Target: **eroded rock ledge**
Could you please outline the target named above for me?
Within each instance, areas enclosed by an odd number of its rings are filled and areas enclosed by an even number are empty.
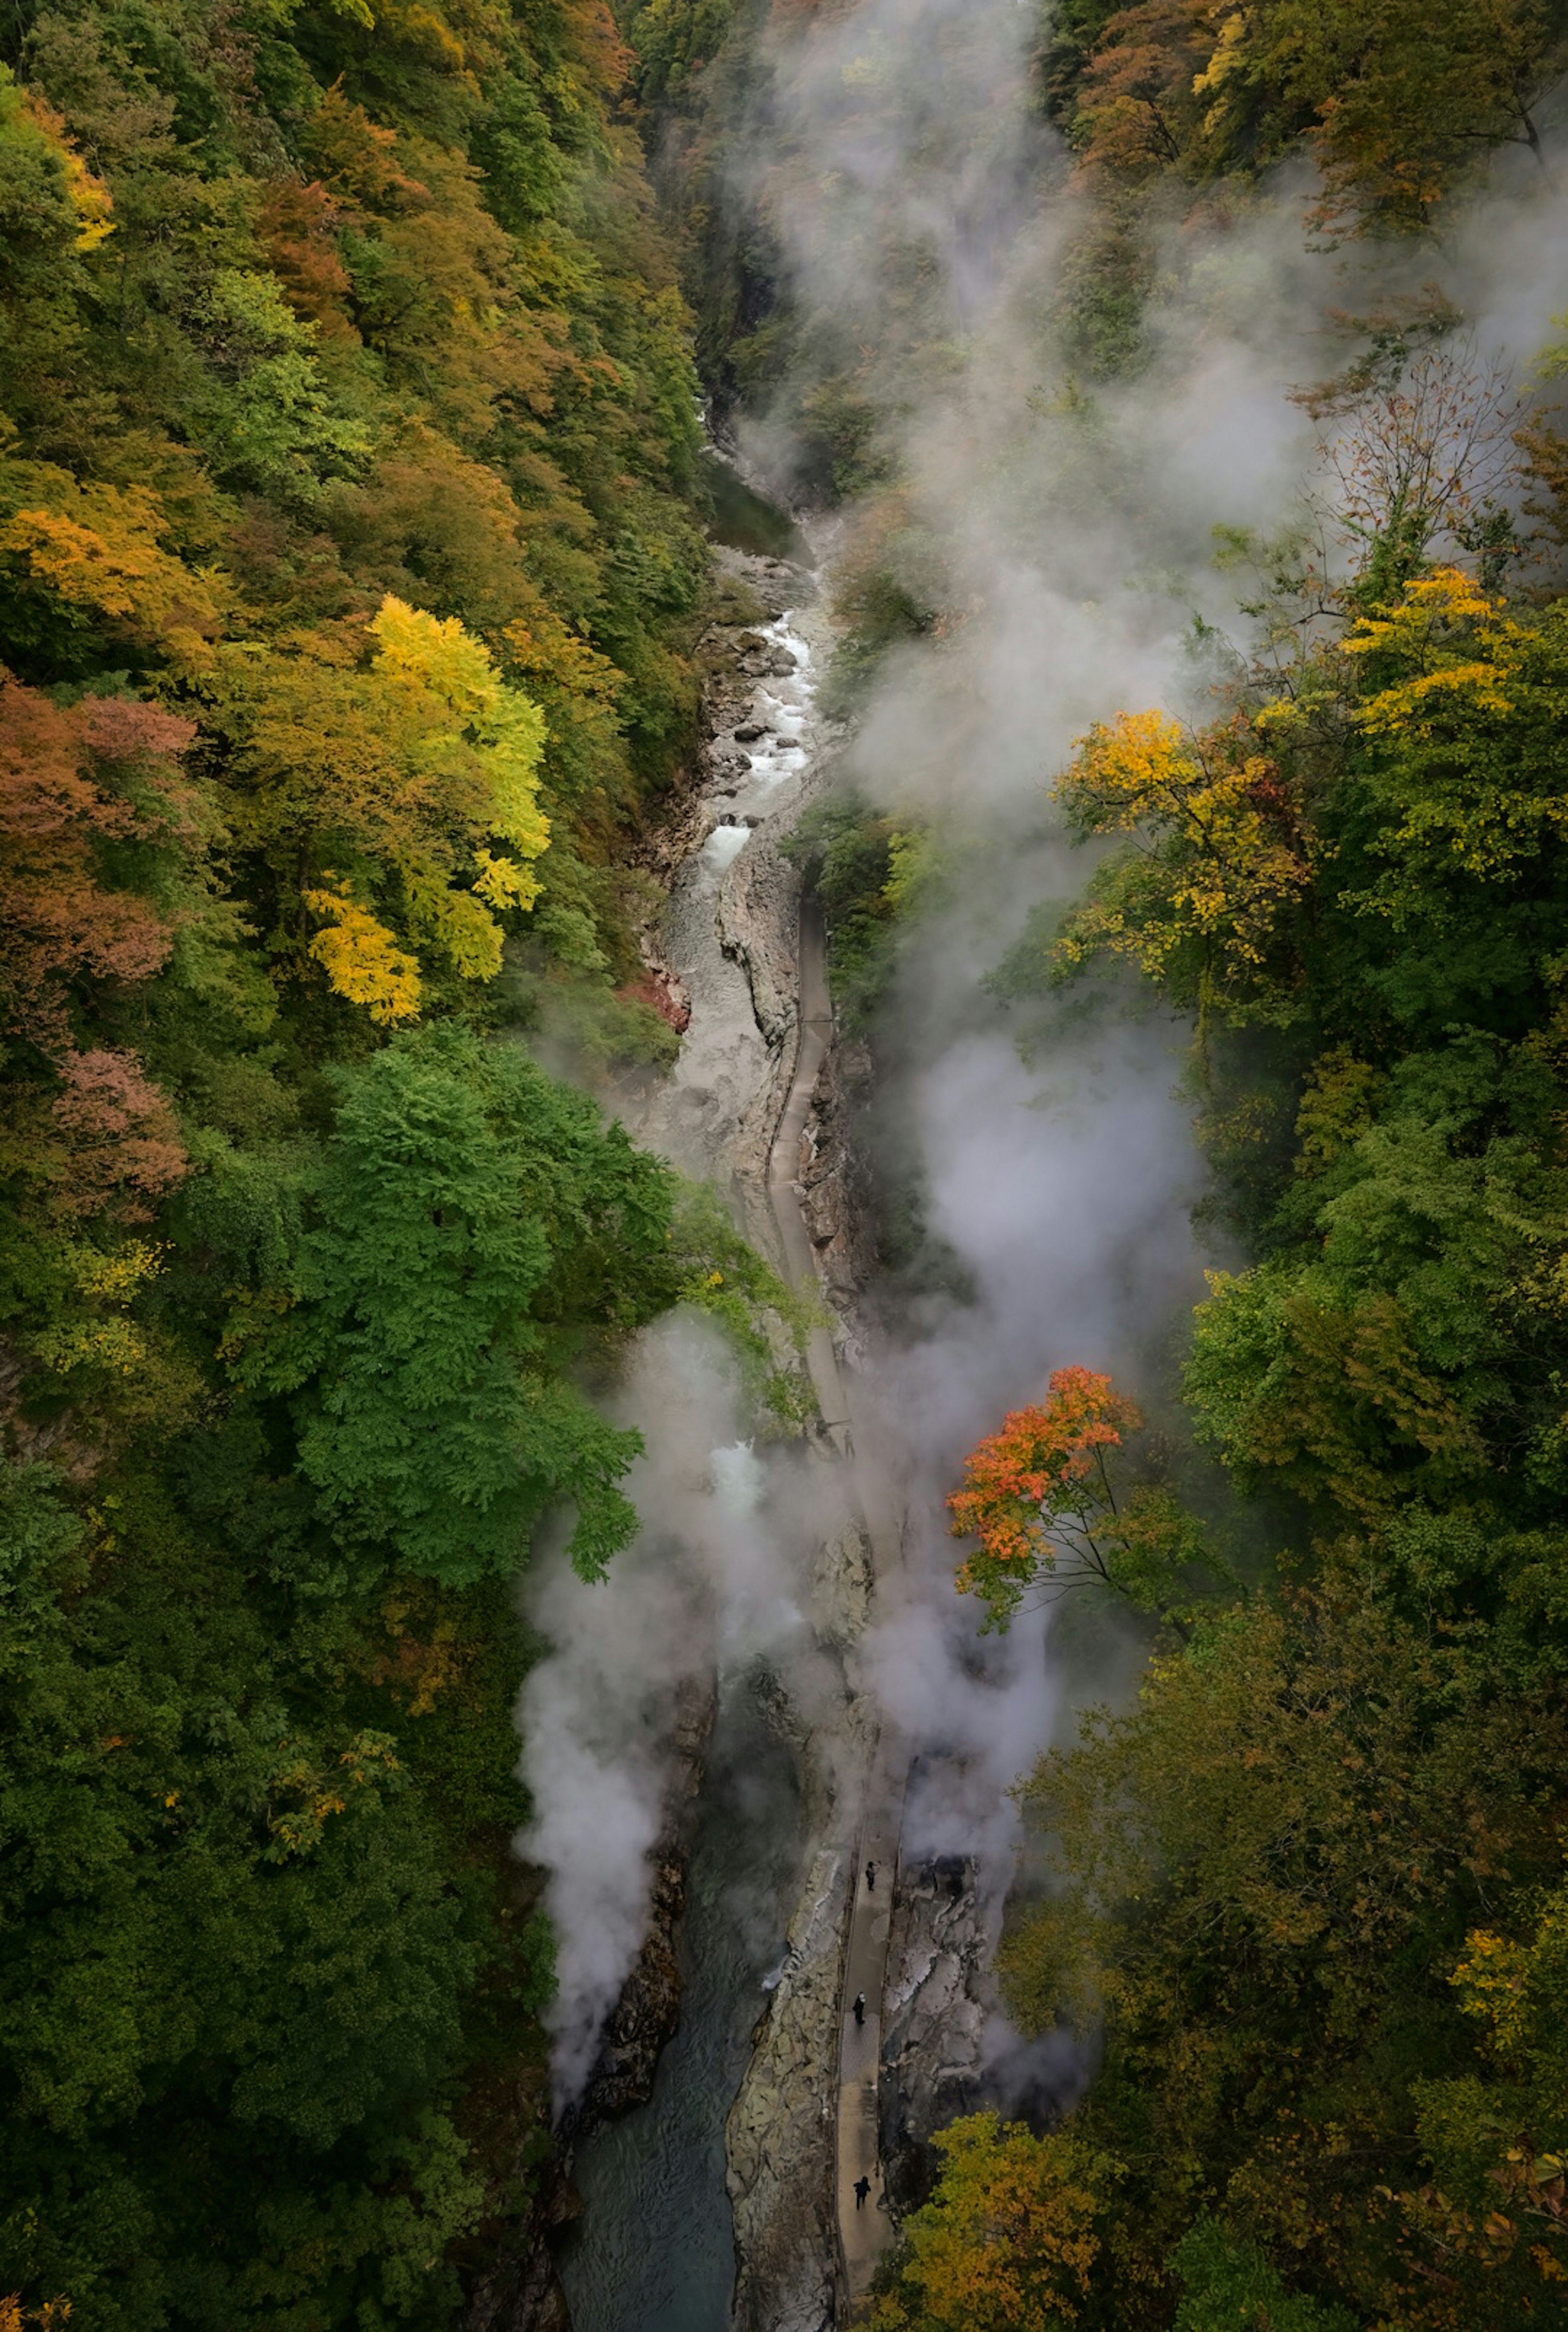
[[[570,2174],[573,2148],[595,2129],[645,2103],[651,2092],[659,2057],[678,2023],[683,1987],[675,1941],[685,1902],[686,1873],[718,1696],[711,1680],[681,1686],[671,1741],[671,1762],[664,1825],[654,1850],[652,1894],[648,1934],[608,2023],[588,2088],[554,2133],[555,2151],[525,2214],[502,2241],[496,2258],[474,2286],[465,2319],[465,2332],[574,2332],[569,2306],[555,2269],[559,2246],[582,2211]],[[520,2184],[535,2184],[527,2166],[540,2133],[526,2122],[518,2151]]]
[[[574,2146],[598,2128],[644,2104],[652,2093],[658,2059],[679,2021],[683,1986],[676,1941],[686,1898],[686,1875],[717,1704],[717,1687],[711,1678],[681,1685],[670,1748],[671,1771],[665,1794],[664,1825],[652,1854],[652,1885],[647,1930],[642,1948],[605,2029],[598,2060],[581,2099],[562,2117],[559,2133],[566,2145]]]
[[[957,1856],[902,1867],[894,1901],[883,2017],[883,2045],[879,2087],[880,2146],[889,2204],[900,2219],[928,2198],[936,2166],[931,2136],[953,2119],[978,2109],[983,2099],[982,2045],[987,2012],[983,1999],[989,1945],[971,1861]]]
[[[849,1848],[827,1848],[816,1854],[790,1925],[786,1968],[759,2024],[751,2062],[727,2124],[728,2177],[739,2265],[733,2309],[737,2332],[827,2332],[836,2320],[837,2293],[835,2162],[837,2049],[841,1964],[850,1898]]]

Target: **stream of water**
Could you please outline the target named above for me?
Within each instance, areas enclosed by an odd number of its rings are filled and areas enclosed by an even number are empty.
[[[686,1908],[677,1942],[683,1983],[680,2025],[661,2056],[648,2103],[582,2143],[571,2170],[585,2208],[559,2269],[577,2332],[726,2332],[737,2267],[726,2179],[725,2127],[780,1959],[807,1850],[795,1756],[768,1728],[749,1679],[745,1640],[722,1645],[720,1697],[688,1869]],[[728,874],[763,823],[789,829],[810,776],[817,674],[827,641],[819,607],[809,620],[789,609],[751,630],[777,664],[751,688],[731,752],[711,773],[707,793],[717,822],[681,871],[665,919],[664,941],[693,1001],[693,1019],[679,1061],[637,1133],[693,1174],[725,1171],[741,1118],[771,1072],[745,974],[722,947],[721,894]],[[806,547],[781,513],[772,512],[791,550]],[[801,574],[802,597],[817,596]]]
[[[725,2186],[724,2122],[749,2056],[751,2031],[766,2002],[766,1979],[778,1966],[784,1927],[798,1878],[800,1819],[790,1755],[767,1730],[743,1677],[724,1689],[712,1742],[679,1947],[684,1987],[681,2025],[661,2059],[648,2104],[598,2135],[580,2150],[573,2173],[585,2206],[579,2233],[562,2263],[561,2275],[578,2332],[726,2332],[735,2270],[734,2247]]]

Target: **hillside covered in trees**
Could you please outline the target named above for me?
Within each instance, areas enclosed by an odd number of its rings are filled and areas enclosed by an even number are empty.
[[[840,711],[870,703],[904,655],[957,653],[974,612],[911,485],[907,439],[967,357],[933,322],[925,255],[893,244],[873,254],[881,307],[817,301],[789,229],[837,183],[791,151],[777,61],[852,11],[813,0],[18,0],[0,29],[0,2327],[72,2322],[84,2332],[447,2327],[543,2156],[551,1938],[509,1855],[528,1646],[514,1607],[531,1536],[566,1508],[574,1562],[598,1574],[636,1527],[621,1486],[636,1436],[611,1428],[591,1397],[636,1328],[715,1279],[712,1209],[535,1057],[547,1046],[600,1068],[667,1063],[677,1039],[642,975],[636,845],[693,735],[707,589],[699,384],[725,421],[761,421],[800,493],[842,505]],[[1124,489],[1112,416],[1160,373],[1152,316],[1197,283],[1208,238],[1281,205],[1296,239],[1386,256],[1397,295],[1343,320],[1344,365],[1298,385],[1336,451],[1322,521],[1219,549],[1244,602],[1229,645],[1200,631],[1207,700],[1190,717],[1130,699],[1064,767],[1055,812],[1094,852],[994,971],[997,993],[1047,1018],[1136,989],[1184,1016],[1213,1221],[1231,1244],[1197,1317],[1180,1393],[1067,1368],[1021,1386],[954,1489],[976,1625],[1065,1590],[1136,1614],[1150,1650],[1140,1689],[1023,1784],[1045,1878],[1014,1904],[1001,1962],[1019,2030],[1058,2037],[1085,2070],[1056,2126],[979,2115],[939,2137],[930,2199],[863,2319],[880,2332],[1502,2332],[1568,2321],[1568,457],[1559,347],[1508,376],[1466,339],[1467,319],[1425,282],[1498,161],[1563,168],[1558,0],[1061,0],[1037,18],[1029,101],[1069,226],[1038,322],[1055,370],[1021,400],[1072,449],[1053,511]],[[837,798],[797,847],[829,914],[841,1003],[877,1044],[879,1004],[944,891],[951,836],[895,807]],[[1018,542],[1042,523],[994,453]],[[845,100],[872,110],[892,81],[873,56]]]
[[[1076,902],[1046,902],[997,983],[1057,1020],[1097,980],[1124,998],[1130,975],[1187,1020],[1212,1225],[1231,1253],[1192,1325],[1178,1408],[1085,1366],[1064,1369],[975,1449],[953,1501],[964,1590],[984,1621],[1086,1590],[1147,1616],[1152,1654],[1133,1706],[1095,1714],[1026,1781],[1026,1808],[1048,1875],[1014,1906],[1002,1964],[1010,2010],[1027,2034],[1076,2036],[1087,2085],[1057,2129],[965,2119],[940,2138],[935,2187],[863,2319],[884,2332],[1085,2326],[1477,2331],[1568,2321],[1568,1964],[1563,1960],[1568,1623],[1564,1123],[1568,645],[1560,346],[1493,361],[1432,282],[1500,157],[1560,170],[1563,12],[1540,6],[1065,4],[1042,14],[1033,88],[1070,216],[1030,402],[1073,442],[1068,494],[1113,496],[1115,419],[1162,364],[1150,318],[1270,201],[1301,240],[1382,269],[1394,294],[1341,323],[1343,369],[1296,387],[1330,454],[1326,493],[1282,535],[1220,540],[1241,607],[1231,643],[1198,627],[1207,705],[1187,719],[1134,699],[1085,734],[1054,793],[1096,868]],[[940,338],[917,231],[877,247],[883,331],[822,294],[790,215],[819,196],[757,10],[647,1],[627,17],[658,139],[655,168],[688,226],[692,293],[720,395],[787,423],[798,479],[856,504],[839,585],[845,701],[865,701],[912,648],[956,658],[975,608],[951,585],[903,439],[966,358]],[[828,812],[811,846],[856,1008],[867,962],[925,942],[895,877],[902,819],[875,806]],[[877,156],[891,72],[872,35],[844,66],[840,148]],[[959,70],[942,22],[932,33],[920,96]],[[779,123],[766,171],[744,175],[746,125]],[[1030,473],[1006,439],[990,456],[1024,501]],[[788,11],[787,42],[847,12]],[[1218,1472],[1174,1463],[1171,1431]]]
[[[113,2328],[440,2325],[523,2195],[516,2148],[540,2114],[551,1938],[518,1888],[512,1707],[527,1659],[511,1588],[540,1513],[565,1500],[578,1567],[597,1573],[636,1521],[618,1487],[636,1437],[605,1425],[581,1387],[696,1271],[668,1175],[503,1036],[539,1029],[601,1064],[667,1059],[675,1037],[641,988],[634,927],[646,903],[626,847],[688,748],[707,553],[691,497],[699,429],[684,308],[623,108],[626,53],[598,0],[470,5],[70,2],[11,10],[0,39],[0,961],[5,1229],[0,1305],[6,1450],[0,1562],[0,2288],[24,2319]]]

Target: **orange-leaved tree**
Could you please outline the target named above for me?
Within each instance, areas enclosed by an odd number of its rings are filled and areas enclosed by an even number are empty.
[[[1116,1390],[1109,1374],[1071,1366],[1053,1372],[1046,1402],[1009,1413],[1000,1432],[980,1441],[965,1460],[964,1486],[949,1498],[953,1534],[980,1541],[956,1573],[959,1591],[977,1594],[988,1608],[987,1628],[1005,1629],[1035,1589],[1048,1601],[1078,1586],[1098,1586],[1175,1620],[1173,1591],[1183,1572],[1203,1557],[1200,1528],[1167,1489],[1149,1480],[1117,1485],[1109,1459],[1143,1423],[1136,1403]]]
[[[1114,13],[1099,36],[1081,87],[1076,137],[1088,167],[1138,178],[1179,163],[1199,139],[1204,108],[1197,88],[1215,46],[1209,0],[1140,0],[1140,4]]]
[[[198,796],[181,766],[193,725],[154,705],[126,698],[90,696],[67,708],[0,672],[0,1164],[15,1227],[0,1269],[0,1305],[21,1347],[61,1379],[83,1368],[120,1380],[143,1374],[148,1345],[125,1314],[141,1286],[158,1273],[161,1245],[139,1235],[191,1168],[173,1100],[124,1037],[147,1027],[147,996],[169,962],[182,932],[200,925],[209,835]]]
[[[107,985],[143,982],[162,969],[173,944],[173,932],[148,896],[111,880],[107,865],[116,848],[142,851],[191,823],[177,775],[177,755],[192,737],[191,726],[149,706],[90,698],[68,711],[37,692],[14,684],[0,668],[0,1027],[6,1037],[55,1061],[74,1045],[85,1007]]]

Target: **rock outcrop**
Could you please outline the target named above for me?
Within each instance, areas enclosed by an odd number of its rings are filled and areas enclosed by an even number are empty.
[[[683,1987],[675,1941],[685,1901],[687,1865],[717,1703],[712,1681],[682,1687],[677,1702],[664,1829],[655,1846],[648,1934],[605,2031],[598,2060],[582,2099],[563,2118],[554,2134],[557,2152],[531,2207],[502,2241],[495,2260],[475,2284],[464,2321],[464,2332],[573,2332],[569,2305],[556,2272],[556,2254],[582,2208],[569,2175],[573,2147],[596,2128],[641,2105],[651,2093],[658,2059],[678,2023]],[[527,2117],[521,2157],[527,2158],[536,2140],[536,2125]]]
[[[867,1175],[855,1140],[856,1121],[871,1082],[872,1064],[863,1043],[836,1036],[818,1076],[803,1139],[800,1177],[802,1210],[823,1290],[840,1316],[844,1332],[852,1345],[859,1342],[852,1315],[856,1298],[872,1279],[876,1262],[869,1227],[875,1219],[867,1190]]]
[[[813,1566],[811,1583],[812,1626],[823,1645],[841,1653],[856,1642],[869,1622],[875,1583],[871,1547],[862,1524],[853,1522],[821,1544]]]
[[[789,1928],[786,1964],[758,2027],[752,2058],[726,2127],[729,2181],[739,2266],[734,2304],[735,2332],[831,2332],[837,2308],[836,2118],[841,1959],[851,1893],[849,1849],[822,1849],[813,1862]]]
[[[605,2030],[598,2060],[581,2099],[563,2117],[559,2135],[573,2146],[596,2128],[643,2104],[651,2094],[659,2056],[677,2026],[683,1986],[675,1943],[685,1903],[687,1866],[717,1701],[712,1679],[681,1686],[671,1744],[671,1773],[665,1798],[664,1822],[652,1856],[653,1879],[647,1934]]]
[[[464,2332],[573,2332],[569,2306],[555,2269],[556,2249],[565,2231],[580,2212],[580,2202],[565,2174],[557,2169],[550,2177],[528,2214],[511,2231],[473,2289],[464,2321]]]
[[[988,2011],[985,2004],[988,1938],[971,1862],[946,1857],[901,1869],[894,1903],[883,2012],[883,2047],[879,2085],[880,2146],[888,2202],[897,2217],[920,2205],[929,2195],[936,2165],[930,2141],[934,2131],[983,2103],[982,2042]]]

